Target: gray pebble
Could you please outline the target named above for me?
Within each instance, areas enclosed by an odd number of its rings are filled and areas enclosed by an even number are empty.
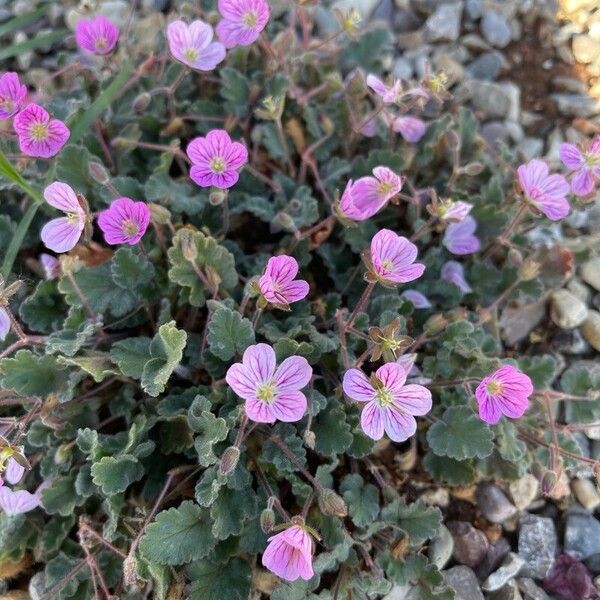
[[[557,537],[554,523],[552,519],[533,515],[526,515],[521,519],[518,543],[518,554],[525,562],[522,572],[523,575],[542,580],[547,574],[554,562],[557,549]]]
[[[486,10],[483,15],[481,26],[483,37],[492,45],[499,48],[504,48],[511,42],[511,28],[506,18],[500,14],[494,11]]]

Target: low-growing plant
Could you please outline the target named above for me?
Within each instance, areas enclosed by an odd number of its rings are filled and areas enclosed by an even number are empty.
[[[383,62],[394,40],[385,25],[361,25],[358,11],[338,12],[332,33],[319,33],[314,14],[327,8],[299,1],[288,8],[261,0],[180,3],[170,16],[155,13],[138,20],[134,8],[120,27],[96,14],[81,15],[74,34],[79,51],[59,50],[47,58],[52,81],[26,88],[23,73],[6,72],[0,79],[0,170],[4,210],[0,220],[3,286],[0,295],[1,358],[0,537],[0,578],[29,573],[36,598],[144,597],[231,600],[263,595],[276,599],[380,598],[398,584],[410,600],[448,600],[455,595],[422,550],[442,521],[440,510],[414,498],[428,481],[459,488],[487,478],[511,480],[533,471],[549,494],[565,469],[595,462],[581,454],[572,433],[600,419],[599,374],[583,365],[564,369],[541,337],[527,339],[528,332],[544,320],[544,298],[572,275],[574,256],[567,248],[530,248],[525,232],[547,218],[557,222],[569,213],[570,201],[584,204],[600,177],[597,139],[585,150],[567,144],[560,150],[571,182],[538,159],[514,169],[511,151],[486,146],[473,113],[452,103],[445,74],[429,72],[422,81],[383,81]],[[569,400],[558,424],[552,407],[558,400]]]

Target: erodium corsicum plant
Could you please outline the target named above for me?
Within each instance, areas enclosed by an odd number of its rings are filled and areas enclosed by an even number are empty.
[[[572,434],[600,417],[598,374],[584,367],[567,368],[550,354],[542,334],[519,342],[520,321],[573,274],[573,254],[564,247],[530,249],[524,234],[529,228],[566,218],[574,204],[583,204],[600,181],[599,138],[584,147],[562,146],[563,175],[540,159],[518,166],[509,150],[486,148],[473,113],[452,104],[444,74],[428,71],[422,81],[390,80],[381,62],[391,49],[391,32],[375,23],[363,28],[356,10],[331,13],[338,21],[331,34],[319,35],[310,2],[287,7],[264,0],[219,0],[218,4],[179,3],[170,15],[156,14],[118,24],[93,13],[81,13],[73,39],[48,60],[55,73],[43,85],[8,65],[0,80],[0,180],[2,184],[0,326],[0,428],[0,578],[28,574],[37,598],[95,597],[233,599],[378,598],[399,584],[410,600],[453,598],[422,547],[435,535],[443,513],[415,498],[428,483],[460,488],[485,478],[510,480],[532,471],[549,494],[564,472],[594,461],[582,456]]]

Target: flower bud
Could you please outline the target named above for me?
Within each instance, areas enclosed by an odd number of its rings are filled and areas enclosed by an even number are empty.
[[[184,229],[180,235],[180,240],[182,253],[185,259],[191,262],[195,261],[198,255],[198,249],[196,243],[191,234],[191,230]]]
[[[98,183],[102,185],[106,185],[109,182],[110,178],[109,174],[104,166],[100,163],[95,161],[91,161],[88,165],[88,171],[90,176]]]
[[[54,462],[58,465],[66,463],[70,459],[72,452],[72,446],[69,444],[61,444],[57,449],[56,453],[54,457]]]
[[[212,187],[210,191],[209,196],[209,203],[213,206],[220,206],[224,202],[227,197],[227,191],[217,188]]]
[[[467,164],[461,169],[464,174],[468,176],[476,176],[482,173],[485,167],[481,162],[475,161]]]
[[[304,433],[304,441],[306,445],[309,449],[314,450],[316,445],[316,437],[313,431],[311,430],[306,430]]]
[[[441,314],[432,315],[425,323],[423,329],[430,335],[437,335],[448,325],[448,321],[444,315],[440,313]]]
[[[530,281],[537,278],[540,272],[541,265],[537,262],[533,260],[528,258],[521,265],[518,270],[518,277],[523,281]]]
[[[148,206],[150,210],[152,222],[156,223],[160,225],[164,225],[170,222],[171,218],[171,214],[168,209],[158,204],[154,203],[149,203]]]
[[[287,213],[283,211],[279,211],[272,220],[270,224],[270,231],[273,233],[277,233],[281,231],[286,231],[291,232],[296,230],[296,227],[293,218]]]
[[[219,469],[219,474],[226,475],[233,471],[237,465],[240,455],[240,451],[238,447],[234,446],[231,446],[226,449],[221,458]]]
[[[318,503],[321,510],[324,514],[330,516],[345,517],[348,513],[347,506],[345,502],[337,493],[330,489],[324,489],[320,494],[318,498]]]
[[[552,471],[548,470],[543,473],[540,480],[542,494],[549,495],[555,487],[558,481],[558,476]]]
[[[450,130],[445,133],[445,141],[447,146],[450,150],[455,151],[460,148],[460,139],[456,131]]]
[[[149,105],[151,101],[151,95],[147,92],[142,92],[135,98],[132,104],[132,107],[135,112],[141,112],[145,110]]]
[[[275,514],[272,508],[267,507],[261,512],[259,520],[261,529],[265,534],[271,532],[275,524]]]

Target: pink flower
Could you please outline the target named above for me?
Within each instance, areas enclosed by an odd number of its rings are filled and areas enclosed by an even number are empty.
[[[68,127],[61,121],[57,119],[51,119],[47,111],[39,105],[32,103],[14,117],[13,126],[18,136],[20,150],[28,156],[33,157],[49,158],[57,154],[66,143],[70,135]]]
[[[518,167],[517,172],[520,185],[525,197],[548,218],[554,221],[562,219],[569,214],[570,207],[566,197],[569,192],[569,184],[562,175],[555,174],[549,175],[549,167],[543,160],[535,159]]]
[[[145,233],[149,224],[151,215],[148,206],[145,202],[137,202],[125,197],[114,199],[109,208],[101,212],[98,217],[98,225],[104,234],[105,242],[111,245],[124,244],[134,245],[137,244]]]
[[[470,293],[472,289],[465,279],[463,265],[456,261],[448,261],[441,267],[441,279],[455,285],[464,293]]]
[[[99,55],[108,55],[115,47],[119,37],[119,28],[107,18],[103,16],[98,16],[91,19],[82,19],[76,24],[75,31],[75,35],[76,41],[79,47],[91,53]]]
[[[355,221],[362,221],[368,219],[382,209],[390,199],[400,192],[402,185],[402,178],[385,166],[379,166],[373,169],[373,176],[362,177],[354,182],[349,180],[339,203],[338,210],[342,217]]]
[[[528,408],[528,398],[533,392],[533,386],[530,378],[512,366],[504,365],[491,375],[484,378],[476,389],[475,395],[479,405],[479,414],[481,419],[490,424],[494,424],[498,422],[503,414],[511,418],[520,418]]]
[[[270,11],[268,3],[264,0],[218,0],[218,10],[222,17],[216,28],[217,36],[226,48],[231,48],[237,45],[248,46],[256,41],[268,22]]]
[[[405,141],[412,143],[418,142],[425,134],[427,127],[425,123],[421,119],[410,116],[402,116],[396,118],[393,122],[393,130],[401,135]]]
[[[480,247],[480,241],[474,234],[477,227],[477,223],[474,218],[469,215],[465,217],[462,221],[450,224],[446,229],[442,243],[450,252],[456,255],[464,255],[476,252]]]
[[[405,385],[407,373],[400,363],[387,363],[378,369],[370,379],[359,369],[349,369],[343,376],[343,390],[350,399],[366,403],[361,415],[361,426],[366,435],[376,440],[380,440],[385,432],[391,440],[401,443],[416,433],[416,421],[414,416],[424,415],[432,409],[432,397],[430,391],[423,386],[414,384]]]
[[[457,222],[461,221],[469,214],[473,207],[472,204],[462,201],[450,201],[442,202],[439,206],[438,211],[439,217],[441,221]]]
[[[33,494],[25,490],[14,491],[6,486],[0,486],[0,509],[4,511],[6,515],[13,516],[28,512],[40,506],[40,498],[38,494]]]
[[[0,78],[0,120],[4,120],[10,118],[18,112],[27,95],[27,87],[21,84],[17,73],[13,72],[6,72]]]
[[[9,483],[13,485],[18,484],[21,480],[23,476],[25,471],[25,467],[19,465],[17,461],[13,458],[9,458],[6,464],[6,468],[2,474],[3,479]]]
[[[189,26],[181,20],[170,22],[167,28],[167,38],[170,51],[175,59],[193,69],[203,71],[212,71],[225,57],[226,52],[224,44],[218,42],[212,42],[213,36],[213,30],[210,25],[200,20],[193,21]]]
[[[383,102],[387,104],[396,102],[400,95],[402,90],[402,85],[400,80],[395,80],[392,86],[388,87],[378,78],[375,75],[369,74],[366,80],[367,85],[378,95],[382,98]]]
[[[276,421],[293,422],[300,420],[306,412],[307,404],[306,397],[300,390],[307,385],[312,376],[312,369],[305,358],[297,356],[288,357],[277,368],[275,353],[272,347],[264,343],[248,346],[243,355],[242,362],[233,364],[227,371],[226,381],[236,394],[245,400],[245,409],[249,418],[255,422],[272,423]]]
[[[46,280],[51,280],[60,277],[61,271],[60,263],[57,258],[51,255],[44,253],[39,255],[39,260],[44,270]]]
[[[62,253],[71,250],[78,242],[84,229],[86,221],[86,214],[72,188],[65,183],[55,182],[45,188],[43,195],[49,205],[64,212],[67,216],[54,219],[47,223],[41,230],[41,241],[52,251]]]
[[[418,253],[416,245],[388,229],[382,229],[373,237],[370,247],[371,256],[370,257],[374,273],[381,280],[388,283],[405,283],[420,278],[425,269],[425,265],[414,262]]]
[[[571,180],[571,188],[574,193],[579,196],[586,196],[592,192],[597,181],[600,181],[600,135],[597,135],[585,150],[581,150],[573,144],[565,143],[561,144],[559,151],[560,158],[566,167],[575,171],[573,178]]]
[[[309,291],[309,284],[304,280],[295,280],[299,267],[297,261],[292,257],[284,255],[269,258],[265,271],[259,279],[259,286],[262,294],[268,302],[286,306],[294,302],[301,300],[306,297]]]
[[[416,309],[423,309],[430,308],[431,304],[427,297],[420,292],[413,290],[406,290],[401,293],[401,297],[405,298],[411,302]]]
[[[240,142],[232,141],[228,133],[224,130],[215,129],[208,132],[206,137],[198,137],[191,141],[187,148],[187,155],[193,164],[190,170],[190,178],[201,187],[209,187],[213,186],[223,189],[231,188],[239,179],[238,171],[248,162],[248,153],[246,147]]]
[[[10,331],[11,327],[11,321],[9,316],[5,308],[0,307],[0,341],[4,341]]]
[[[294,525],[268,539],[268,545],[263,554],[262,565],[278,576],[288,581],[296,581],[299,577],[307,581],[313,577],[312,556],[312,541],[310,535],[299,525]]]

